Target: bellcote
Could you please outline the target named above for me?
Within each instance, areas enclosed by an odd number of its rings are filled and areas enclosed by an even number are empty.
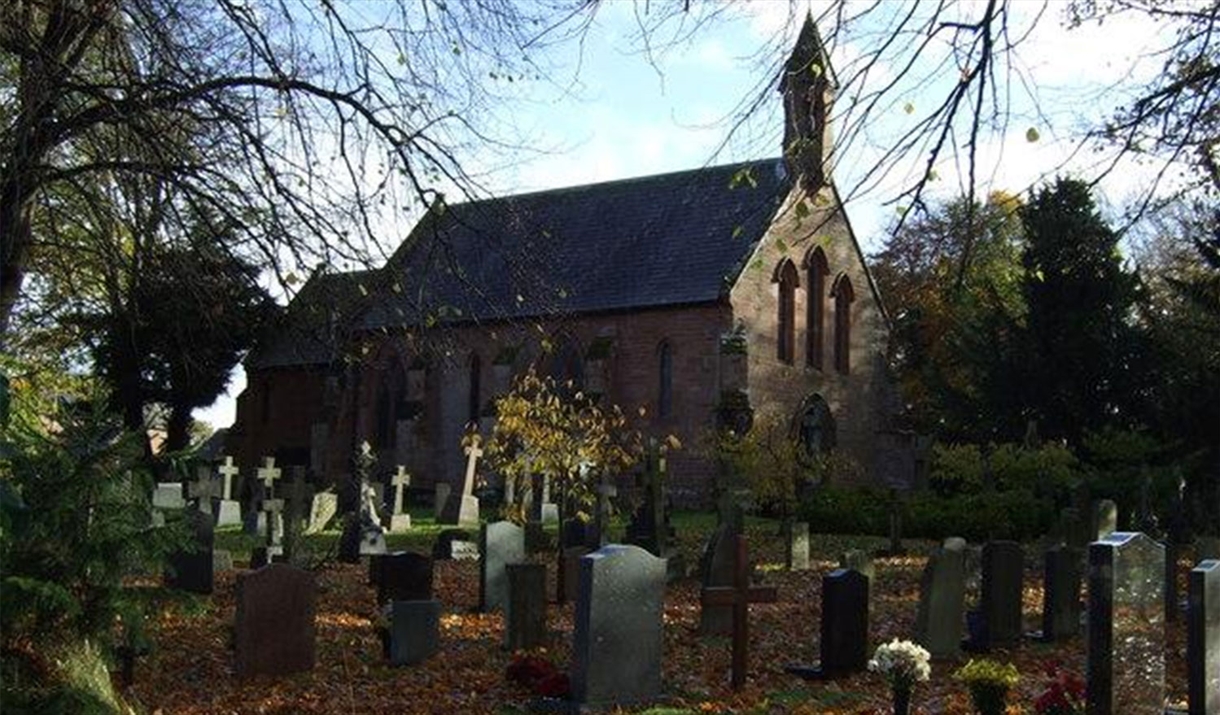
[[[807,191],[816,192],[830,180],[833,139],[830,129],[830,116],[837,85],[828,55],[811,14],[808,13],[794,48],[781,73],[778,89],[783,96],[785,124],[783,151],[790,175],[799,176]]]

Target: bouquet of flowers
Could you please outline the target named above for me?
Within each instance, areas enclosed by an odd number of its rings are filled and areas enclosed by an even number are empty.
[[[930,676],[930,655],[928,651],[913,642],[895,639],[889,643],[879,646],[868,664],[869,670],[880,674],[888,680],[894,700],[894,715],[904,715],[909,711],[911,691],[916,683],[927,681]]]
[[[974,707],[980,715],[1001,715],[1005,712],[1007,693],[1019,682],[1019,673],[1016,667],[1010,663],[1004,664],[988,659],[972,660],[953,674],[956,679],[965,683],[970,693]]]
[[[1082,715],[1085,711],[1085,697],[1086,683],[1079,675],[1061,668],[1059,664],[1053,661],[1046,664],[1045,673],[1050,681],[1034,702],[1036,715]]]

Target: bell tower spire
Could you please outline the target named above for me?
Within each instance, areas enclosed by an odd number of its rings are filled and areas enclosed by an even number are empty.
[[[830,115],[837,87],[837,83],[825,48],[811,14],[807,14],[793,51],[782,70],[778,89],[783,96],[785,123],[783,150],[790,174],[800,179],[808,191],[817,191],[828,182],[831,174],[833,139],[830,129]]]

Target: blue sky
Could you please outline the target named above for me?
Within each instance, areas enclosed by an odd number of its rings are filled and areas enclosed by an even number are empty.
[[[601,6],[579,53],[572,45],[543,58],[556,65],[550,81],[530,81],[511,88],[521,98],[500,108],[492,126],[500,136],[525,149],[494,152],[471,146],[462,158],[490,192],[507,193],[581,184],[779,155],[782,132],[779,95],[769,85],[800,28],[791,22],[787,2],[766,0],[750,4],[729,19],[649,58],[642,52],[633,15],[641,4],[608,1]],[[1133,19],[1067,29],[1059,14],[1066,3],[1018,3],[1015,31],[1031,26],[1040,11],[1045,10],[1012,67],[1014,92],[1007,96],[1009,121],[984,135],[979,153],[980,189],[1000,188],[1020,192],[1059,171],[1089,174],[1098,155],[1073,151],[1084,127],[1093,125],[1124,99],[1127,85],[1158,70],[1156,63],[1138,60],[1162,30],[1149,22]],[[858,185],[867,168],[955,79],[925,64],[919,70],[932,76],[929,82],[895,89],[888,104],[862,124],[867,130],[838,153],[835,177],[865,252],[878,249],[897,211],[892,199],[922,170],[923,156],[894,165],[864,191]],[[842,78],[854,71],[874,35],[885,31],[884,15],[858,27],[833,47],[832,59]],[[1103,201],[1117,207],[1152,178],[1152,169],[1131,164],[1102,182]],[[196,411],[196,417],[218,428],[232,423],[235,397],[245,386],[240,372],[213,407]],[[938,166],[934,195],[951,196],[961,193],[960,165],[947,161]],[[879,86],[894,77],[897,62],[888,58],[875,66],[865,86]],[[765,99],[742,125],[735,122],[742,104],[759,95]],[[826,10],[826,3],[810,3],[816,17]],[[1028,129],[1035,128],[1040,139],[1029,142]],[[896,1],[880,5],[883,9],[904,7]],[[409,220],[393,230],[405,236]],[[839,113],[850,104],[841,97]]]

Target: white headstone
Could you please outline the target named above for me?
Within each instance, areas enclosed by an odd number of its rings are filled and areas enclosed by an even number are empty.
[[[274,482],[281,477],[281,470],[275,467],[275,459],[267,456],[264,460],[264,466],[256,471],[256,476],[258,480],[264,482],[265,488],[265,498],[270,500],[273,496]]]
[[[395,488],[394,507],[391,517],[390,531],[395,533],[409,530],[411,526],[410,515],[403,511],[404,488],[410,484],[410,476],[402,465],[398,465],[396,474],[391,478],[391,484]]]

